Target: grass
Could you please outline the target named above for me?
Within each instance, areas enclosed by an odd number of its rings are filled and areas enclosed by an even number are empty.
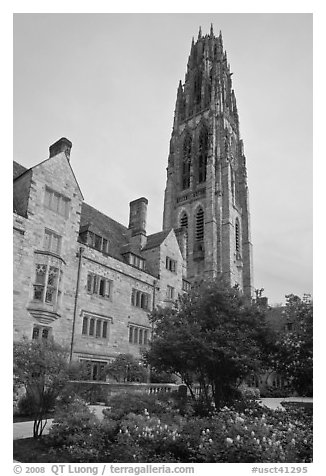
[[[13,459],[20,462],[25,463],[55,463],[74,462],[64,453],[57,454],[54,450],[53,453],[49,453],[49,447],[47,444],[47,436],[43,436],[37,439],[33,438],[28,438],[18,439],[13,441]]]

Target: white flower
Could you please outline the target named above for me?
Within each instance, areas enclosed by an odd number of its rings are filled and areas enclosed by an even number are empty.
[[[241,438],[240,435],[237,435],[236,439],[238,440],[236,441],[240,441]]]
[[[225,440],[228,445],[234,444],[233,443],[233,439],[232,439],[228,437],[229,438],[225,438],[227,439]]]

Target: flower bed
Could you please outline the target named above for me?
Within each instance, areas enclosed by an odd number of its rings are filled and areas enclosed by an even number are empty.
[[[97,420],[82,400],[75,399],[64,407],[55,418],[48,439],[53,455],[63,452],[76,462],[220,462],[279,463],[312,462],[312,417],[302,409],[270,410],[252,402],[240,402],[232,408],[225,408],[204,418],[194,415],[190,407],[182,406],[171,398],[160,401],[158,396],[145,396],[143,403],[139,394],[134,400],[129,396],[131,412],[125,402],[119,407],[118,399],[112,401],[103,421]]]

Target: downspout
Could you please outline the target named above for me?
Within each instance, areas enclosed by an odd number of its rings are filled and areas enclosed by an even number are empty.
[[[72,333],[70,351],[70,363],[72,360],[73,348],[74,340],[75,328],[77,313],[77,307],[79,290],[80,282],[80,274],[81,270],[82,256],[84,250],[83,246],[79,248],[79,252],[77,255],[79,259],[78,264],[77,279],[75,296],[74,301],[74,311],[73,316]]]
[[[154,280],[153,283],[153,300],[152,311],[156,310],[155,309],[156,303],[156,292],[157,280]],[[151,332],[153,338],[154,325],[153,321],[152,323],[152,327]]]
[[[157,280],[154,280],[153,283],[153,296],[152,311],[156,310],[155,309],[156,303],[156,290]],[[151,328],[151,338],[153,338],[154,324],[152,321]],[[150,365],[149,372],[149,381],[151,381],[151,367]]]

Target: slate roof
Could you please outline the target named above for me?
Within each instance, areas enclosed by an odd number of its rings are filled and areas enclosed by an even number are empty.
[[[121,224],[84,202],[82,204],[80,227],[81,229],[89,225],[90,230],[109,240],[109,254],[116,258],[124,261],[120,251],[121,247],[128,244],[127,234],[128,230],[125,226]]]
[[[148,236],[147,239],[147,243],[145,247],[142,249],[145,251],[159,246],[165,239],[170,232],[172,230],[165,230]]]

